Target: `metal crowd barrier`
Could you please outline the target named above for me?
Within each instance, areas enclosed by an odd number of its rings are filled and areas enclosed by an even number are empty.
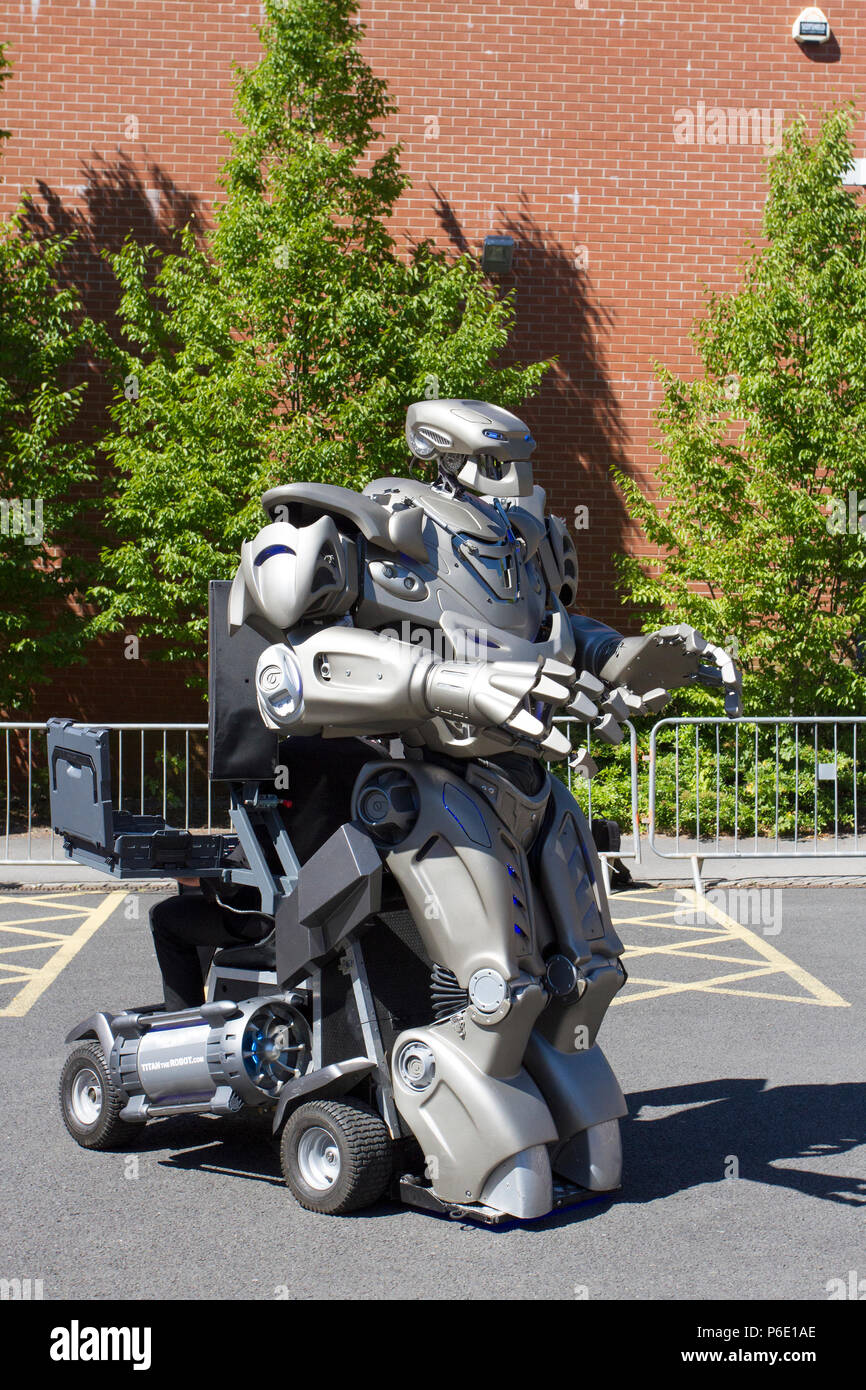
[[[162,815],[167,822],[181,829],[231,829],[226,812],[220,824],[213,823],[228,800],[216,794],[207,777],[207,724],[142,724],[92,721],[112,732],[112,772],[117,807],[130,811]],[[16,866],[66,863],[59,837],[51,833],[48,809],[48,765],[44,722],[0,721],[0,745],[5,761],[0,771],[5,789],[3,844],[0,863]],[[49,853],[41,853],[33,838],[47,836]]]
[[[648,844],[659,858],[690,860],[695,886],[701,891],[701,868],[706,859],[786,859],[812,864],[817,860],[866,856],[866,786],[862,752],[866,716],[787,716],[729,720],[723,717],[658,720],[649,738]],[[168,823],[188,830],[230,830],[227,792],[207,779],[207,724],[99,723],[112,731],[112,760],[116,803],[125,810],[162,815]],[[5,817],[0,863],[20,866],[65,863],[59,839],[49,832],[47,797],[47,769],[44,723],[0,721],[0,754],[4,754]],[[615,817],[624,824],[622,848],[601,854],[605,882],[609,885],[611,859],[641,860],[639,749],[632,721],[624,725],[625,739],[617,748],[597,741],[579,720],[569,717],[556,721],[578,749],[585,744],[604,768],[613,758],[628,762],[629,802]],[[591,820],[594,812],[593,783],[564,761],[557,769]],[[673,843],[661,842],[670,825]]]
[[[629,775],[629,809],[631,846],[624,840],[617,851],[600,851],[600,857],[606,891],[610,891],[610,860],[631,859],[638,865],[641,860],[641,850],[639,809],[638,752],[636,731],[631,721],[625,721],[622,727],[627,735],[622,744],[613,746],[596,741],[593,745],[590,728],[574,716],[567,716],[554,720],[571,741],[575,753],[584,745],[591,756],[602,759],[628,757]],[[570,758],[567,765],[567,786],[591,821],[593,817],[593,782],[576,771]]]
[[[866,723],[866,716],[769,716],[730,720],[723,717],[661,719],[651,729],[649,759],[649,847],[659,857],[690,860],[695,888],[701,893],[701,868],[706,859],[793,859],[813,863],[818,860],[866,856],[863,816],[866,783],[858,734]],[[659,845],[657,827],[662,797],[672,798],[665,808],[665,821],[674,823],[674,848]]]
[[[182,829],[231,830],[228,814],[228,795],[207,779],[206,723],[144,724],[93,721],[112,732],[112,763],[116,805],[123,810],[162,815],[167,822]],[[17,866],[65,863],[59,838],[49,832],[47,800],[47,766],[44,723],[0,721],[0,745],[6,761],[0,770],[5,788],[4,835],[0,863]],[[598,756],[628,757],[630,772],[630,845],[624,841],[620,850],[601,854],[605,881],[609,887],[609,859],[627,858],[640,862],[636,734],[630,720],[624,726],[629,741],[618,748],[591,742],[586,726],[572,716],[557,721],[577,749],[585,743]],[[565,763],[561,765],[570,789],[591,820],[593,812],[593,784]],[[46,855],[34,842],[34,835],[47,835],[49,851]]]

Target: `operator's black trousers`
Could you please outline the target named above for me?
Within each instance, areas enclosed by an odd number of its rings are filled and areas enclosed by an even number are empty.
[[[203,998],[203,983],[214,949],[262,939],[273,927],[273,920],[255,913],[262,901],[257,890],[245,885],[228,888],[233,906],[244,911],[233,911],[217,900],[211,886],[202,891],[184,887],[178,896],[159,901],[149,912],[157,958],[162,973],[166,1010],[171,1011],[199,1006]],[[285,740],[280,746],[279,760],[289,767],[290,779],[288,793],[269,787],[282,801],[281,816],[301,865],[350,817],[350,793],[360,770],[375,754],[357,739],[325,740],[316,736]]]
[[[205,896],[200,890],[186,889],[179,895],[160,901],[150,909],[150,922],[157,958],[163,981],[165,1009],[169,1012],[195,1007],[203,1003],[204,981],[214,949],[261,940],[273,927],[272,920],[259,915],[241,916]]]

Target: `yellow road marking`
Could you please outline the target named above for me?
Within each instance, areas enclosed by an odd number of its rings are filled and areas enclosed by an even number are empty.
[[[58,907],[58,894],[42,895],[26,895],[15,893],[14,898],[10,895],[4,896],[1,900],[23,904],[54,908]],[[68,895],[63,894],[61,901],[69,902],[76,897],[83,898],[92,896],[90,894],[72,893]],[[74,908],[70,906],[68,912],[83,913],[87,911],[86,907]]]
[[[26,942],[18,945],[10,946],[3,946],[0,950],[0,954],[5,956],[15,952],[52,948],[56,945],[58,940],[67,939],[64,937],[53,937],[49,940]],[[0,968],[2,968],[2,962],[0,962]]]
[[[12,929],[16,927],[24,926],[35,921],[44,922],[54,920],[63,920],[81,916],[83,909],[77,909],[66,912],[40,915],[39,917],[10,919],[6,920],[0,918],[0,930]]]
[[[18,970],[27,981],[20,990],[4,1008],[0,1009],[0,1017],[23,1017],[31,1007],[127,896],[125,891],[119,890],[108,894],[97,907],[91,910],[81,909],[85,919],[76,930],[67,936],[58,936],[56,952],[41,968],[29,972],[29,978],[25,975],[26,967],[10,966],[4,968]],[[34,934],[44,936],[49,934],[34,932]],[[0,935],[4,925],[0,921]],[[24,929],[10,928],[19,931]]]
[[[39,936],[58,941],[68,940],[68,934],[64,933],[40,931],[34,927],[25,927],[17,925],[12,925],[8,926],[4,923],[0,922],[0,933],[6,930],[16,935]],[[31,921],[36,922],[44,920],[43,918],[34,917]],[[78,913],[77,916],[82,916],[84,913]]]
[[[671,918],[700,911],[719,925],[722,931],[695,937],[655,945],[637,944],[626,947],[625,963],[640,957],[655,955],[686,960],[708,960],[750,968],[686,982],[638,977],[629,972],[629,987],[611,1003],[617,1005],[688,992],[702,992],[830,1007],[851,1007],[844,999],[786,956],[766,939],[736,921],[709,900],[692,889],[678,889],[679,898],[667,905],[667,914],[655,912],[637,917],[616,917],[616,927],[631,925],[651,927],[664,931],[695,933],[702,930],[695,921],[684,925]],[[784,973],[805,991],[801,996],[734,987],[747,981]],[[702,945],[717,946],[727,942],[743,944],[756,954],[750,958],[693,949]],[[645,897],[630,899],[659,906],[659,899]],[[614,910],[630,894],[618,895],[613,901]],[[633,993],[631,986],[641,986]]]
[[[700,906],[734,936],[738,937],[771,962],[816,996],[815,1001],[833,1007],[851,1007],[840,996],[809,973],[788,958],[765,938],[753,932],[730,917],[713,903],[699,895],[692,889],[686,889],[685,893],[696,907]]]
[[[691,949],[696,946],[716,944],[728,938],[723,934],[717,933],[711,936],[702,936],[689,941],[676,941],[662,946],[640,947],[629,947],[629,954],[632,958],[642,954],[675,954],[689,949],[690,956],[699,954]]]
[[[631,924],[645,924],[650,925],[669,916],[672,909],[677,910],[673,905],[666,905],[665,909],[661,911],[653,913],[641,913],[640,915],[632,917],[618,917],[617,921],[624,925]],[[687,929],[694,930],[694,924],[689,924]]]
[[[674,916],[683,914],[683,904],[670,904],[668,914],[662,913],[650,917],[622,918],[616,918],[618,925],[641,925],[653,927],[660,926],[667,931],[692,932],[699,930],[710,931],[715,929],[708,926],[698,927],[694,921],[686,923],[674,921]],[[723,931],[720,935],[726,935]]]

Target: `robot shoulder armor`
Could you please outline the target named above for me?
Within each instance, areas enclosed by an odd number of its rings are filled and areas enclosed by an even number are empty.
[[[229,596],[228,618],[230,631],[234,632],[244,623],[274,641],[303,620],[311,621],[337,618],[348,611],[358,594],[358,563],[355,542],[341,533],[332,516],[321,514],[305,524],[275,521],[263,528],[254,539],[243,544],[240,563]]]
[[[262,498],[263,509],[273,519],[302,525],[315,517],[327,516],[333,518],[341,530],[351,536],[359,534],[368,542],[394,552],[402,551],[413,558],[427,560],[427,552],[421,541],[423,514],[415,507],[393,511],[375,496],[334,485],[307,483],[297,483],[271,489]],[[380,480],[392,483],[398,480]]]
[[[546,518],[546,536],[539,547],[539,551],[546,578],[551,591],[559,598],[564,607],[568,608],[575,602],[578,574],[576,548],[563,518],[551,515]]]

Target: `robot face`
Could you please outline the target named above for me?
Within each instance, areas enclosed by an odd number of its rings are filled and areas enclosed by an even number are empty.
[[[406,437],[409,448],[415,457],[425,461],[435,459],[442,471],[458,480],[468,489],[481,495],[510,497],[530,495],[533,485],[530,457],[536,445],[527,426],[507,410],[484,402],[457,399],[435,400],[412,403],[407,411]]]

